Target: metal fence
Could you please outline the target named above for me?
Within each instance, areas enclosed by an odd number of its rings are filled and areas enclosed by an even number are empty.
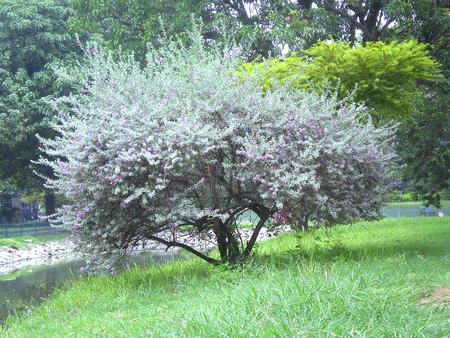
[[[45,235],[61,233],[61,234],[68,233],[67,229],[52,226],[47,222],[29,222],[31,223],[13,224],[4,224],[0,225],[0,238],[4,238],[24,236],[45,236]],[[394,207],[390,206],[382,209],[382,214],[386,217],[427,217],[446,216],[450,216],[450,207],[448,205],[440,209],[432,208],[434,212],[434,216],[424,216],[420,214],[420,208],[416,206],[406,207]],[[258,220],[257,214],[249,210],[240,216],[237,221],[238,224],[247,223],[252,223]]]
[[[63,234],[67,232],[65,229],[51,226],[49,223],[45,222],[46,223],[32,222],[34,223],[10,224],[6,224],[0,225],[0,238],[4,238],[26,236],[42,236],[59,233]]]
[[[446,217],[450,216],[450,205],[446,205],[443,207],[438,209],[434,207],[430,207],[431,213],[427,215],[421,214],[420,206],[400,206],[402,207],[389,206],[382,208],[381,212],[384,217],[392,217],[396,218],[405,217]],[[252,223],[258,220],[258,216],[252,211],[247,211],[238,217],[236,224]]]
[[[437,209],[434,207],[430,207],[433,213],[432,215],[423,215],[420,211],[420,207],[416,207],[410,206],[412,207],[390,207],[382,208],[382,212],[383,216],[388,217],[393,217],[397,218],[402,217],[429,217],[450,216],[450,208],[448,207]]]

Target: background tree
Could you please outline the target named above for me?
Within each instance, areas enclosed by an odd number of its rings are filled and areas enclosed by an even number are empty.
[[[72,12],[68,2],[63,0],[28,1],[22,0],[5,0],[0,3],[0,131],[0,180],[4,189],[17,190],[43,189],[42,183],[33,172],[32,160],[37,160],[39,152],[38,148],[39,142],[34,134],[39,133],[48,137],[52,135],[49,124],[55,113],[46,100],[68,92],[60,84],[51,66],[55,61],[68,60],[78,52],[74,37],[69,34],[66,23]],[[52,213],[54,209],[54,200],[53,193],[48,193],[46,200],[47,213]]]
[[[371,113],[375,121],[399,121],[410,115],[423,100],[424,94],[417,85],[417,81],[429,81],[440,77],[440,71],[438,63],[431,59],[425,46],[412,41],[400,43],[369,43],[352,47],[348,44],[336,42],[332,43],[319,43],[307,50],[302,51],[302,56],[292,55],[286,58],[270,59],[262,63],[252,62],[243,67],[250,74],[259,78],[264,90],[268,90],[274,86],[288,83],[291,87],[307,91],[314,90],[321,92],[329,90],[336,91],[341,99],[353,92],[353,97],[357,102],[364,103],[372,109]]]
[[[428,0],[395,0],[391,1],[377,0],[314,0],[312,1],[306,1],[309,6],[312,2],[318,7],[326,10],[336,15],[340,18],[341,22],[340,28],[344,38],[348,41],[353,42],[360,40],[364,42],[371,41],[381,41],[407,35],[409,39],[414,31],[417,38],[422,38],[427,36],[427,31],[436,23],[445,19],[442,15],[448,11],[448,2],[444,1]],[[449,32],[445,24],[442,31],[439,35],[442,37],[448,36]],[[431,43],[430,40],[424,42]]]
[[[260,1],[238,0],[207,0],[155,1],[131,0],[121,1],[89,0],[72,0],[75,14],[71,19],[71,31],[86,34],[103,43],[111,49],[116,49],[120,46],[124,50],[132,51],[142,60],[144,56],[147,43],[157,44],[159,37],[163,35],[162,24],[167,36],[180,35],[192,28],[192,15],[196,18],[201,18],[204,25],[203,30],[204,38],[209,41],[221,40],[225,35],[236,40],[243,48],[247,59],[280,55],[282,51],[308,47],[318,40],[334,37],[339,38],[337,16],[329,13],[323,9],[312,8],[300,1],[296,3],[286,0],[264,0]]]
[[[211,2],[216,12],[214,19],[222,19],[226,24],[227,32],[244,48],[246,60],[251,60],[261,57],[265,58],[280,55],[284,52],[301,48],[307,48],[319,40],[336,37],[337,17],[332,15],[321,9],[313,9],[303,1],[295,2],[287,0],[264,0],[260,1],[248,0],[217,0]]]
[[[203,19],[207,23],[210,19],[210,14],[206,10],[208,1],[202,0],[159,0],[155,1],[135,0],[114,1],[106,0],[72,0],[74,14],[70,19],[71,32],[88,35],[92,39],[110,49],[116,51],[120,49],[134,53],[138,59],[143,60],[149,43],[157,45],[160,38],[165,35],[170,36],[181,34],[188,31],[192,28],[192,16]]]
[[[376,0],[363,1],[365,0],[349,1],[313,0],[314,4],[319,7],[323,8],[337,15],[347,23],[347,35],[350,41],[356,42],[358,29],[361,33],[363,41],[376,41],[383,40],[390,30],[390,26],[396,19],[396,10],[394,9],[405,2],[401,0],[388,1]]]
[[[448,149],[450,142],[450,109],[449,105],[450,87],[449,73],[450,59],[450,24],[449,5],[448,1],[415,0],[407,2],[408,5],[403,7],[403,15],[400,16],[398,29],[394,31],[393,38],[402,39],[414,38],[421,42],[426,43],[432,57],[442,65],[443,78],[425,83],[419,83],[426,94],[424,104],[419,107],[401,127],[398,132],[398,153],[402,155],[403,160],[407,165],[403,178],[414,183],[413,187],[423,197],[426,204],[440,205],[441,192],[448,192],[450,185],[450,163]]]
[[[441,195],[440,193],[449,189],[450,183],[450,115],[448,104],[448,96],[437,95],[432,99],[426,99],[427,106],[417,112],[404,123],[400,126],[398,134],[398,151],[404,161],[407,165],[404,174],[404,179],[412,182],[414,187],[428,205],[433,204],[439,207],[441,200]]]

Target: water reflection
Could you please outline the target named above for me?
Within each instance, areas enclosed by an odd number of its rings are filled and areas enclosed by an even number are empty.
[[[32,269],[26,269],[18,271],[13,274],[0,277],[0,322],[4,321],[8,315],[12,313],[25,311],[31,306],[35,306],[39,304],[48,297],[55,288],[61,287],[67,283],[71,283],[81,275],[80,269],[83,265],[83,261],[72,261],[49,266],[43,266]],[[136,266],[146,266],[160,264],[173,260],[179,259],[179,254],[176,252],[153,252],[131,256],[127,263],[127,269]]]

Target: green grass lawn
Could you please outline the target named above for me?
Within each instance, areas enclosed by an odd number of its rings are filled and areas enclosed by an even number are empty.
[[[51,234],[53,235],[39,236],[35,237],[29,236],[23,236],[7,238],[0,238],[0,249],[5,247],[12,248],[19,248],[28,247],[32,245],[37,244],[48,242],[61,240],[67,237],[67,235],[61,234]]]
[[[243,268],[228,269],[223,267],[213,267],[194,258],[151,268],[140,268],[112,277],[105,276],[84,278],[68,289],[56,292],[45,304],[30,313],[8,319],[1,335],[5,337],[172,337],[179,336],[222,337],[330,337],[334,336],[383,337],[446,337],[450,331],[450,309],[420,304],[420,299],[440,287],[450,286],[450,218],[422,218],[386,219],[378,222],[336,227],[328,232],[321,230],[299,235],[286,234],[258,245],[255,259]]]
[[[423,201],[410,201],[408,202],[392,202],[383,207],[386,208],[410,208],[415,207],[418,209],[423,205]],[[441,203],[442,204],[440,209],[449,210],[450,210],[450,201],[448,200],[442,200]]]

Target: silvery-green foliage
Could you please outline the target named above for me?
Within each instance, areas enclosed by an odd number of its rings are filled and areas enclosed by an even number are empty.
[[[195,235],[213,230],[220,242],[220,233],[224,234],[228,246],[237,237],[231,221],[236,214],[252,209],[264,220],[277,214],[288,222],[295,222],[300,214],[325,225],[374,217],[382,203],[391,159],[392,130],[374,127],[364,107],[339,101],[333,96],[323,96],[281,88],[263,95],[256,80],[237,78],[236,71],[239,67],[238,51],[204,48],[200,37],[194,36],[188,48],[174,41],[161,50],[150,52],[145,68],[128,58],[118,61],[100,52],[92,52],[82,93],[66,99],[73,108],[70,113],[61,113],[53,127],[60,136],[42,141],[46,156],[39,161],[55,170],[55,179],[47,179],[47,186],[68,197],[73,203],[62,208],[55,219],[74,230],[82,250],[99,258],[115,257],[135,243],[168,231],[174,236],[167,241],[175,243],[178,226],[188,224]]]

